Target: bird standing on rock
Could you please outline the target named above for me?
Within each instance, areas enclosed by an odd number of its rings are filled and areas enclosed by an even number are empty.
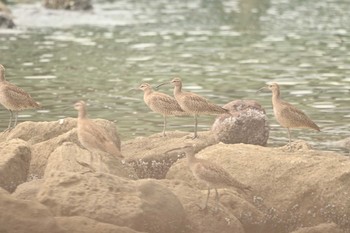
[[[26,109],[35,109],[40,108],[40,105],[26,92],[22,89],[13,84],[9,83],[5,78],[5,70],[4,66],[0,64],[0,102],[10,113],[10,119],[8,127],[5,131],[10,130],[17,125],[18,111]],[[14,113],[15,113],[15,121],[12,127],[11,125]]]
[[[163,132],[163,136],[166,136],[166,117],[172,115],[178,116],[182,115],[186,115],[186,113],[182,110],[180,106],[174,98],[166,94],[159,92],[153,90],[150,84],[146,83],[144,83],[140,85],[139,89],[144,91],[144,101],[149,108],[154,112],[162,114],[164,119]]]
[[[182,109],[189,114],[194,116],[195,123],[194,128],[194,137],[192,138],[197,138],[198,136],[197,134],[198,116],[204,114],[211,114],[216,115],[218,114],[229,113],[229,110],[223,108],[210,102],[203,97],[191,92],[182,91],[182,82],[180,78],[175,78],[170,82],[174,87],[174,96],[176,100]],[[164,85],[169,83],[165,83],[158,85],[158,87]]]
[[[85,148],[91,152],[95,152],[94,151],[107,153],[118,157],[123,158],[121,153],[116,141],[110,136],[106,129],[100,126],[91,120],[92,119],[87,118],[86,105],[84,101],[79,101],[74,104],[74,108],[78,111],[78,115],[77,124],[78,125],[77,130],[78,138],[80,142]]]
[[[233,187],[238,189],[246,194],[246,190],[251,190],[251,187],[243,184],[237,180],[228,172],[220,165],[208,160],[196,158],[195,155],[194,146],[184,146],[189,167],[193,174],[196,179],[207,184],[208,190],[205,205],[203,209],[207,208],[208,201],[210,193],[210,189],[214,188],[216,193],[215,197],[216,201],[216,207],[218,207],[219,198],[219,194],[217,190],[218,188],[222,188]]]
[[[273,83],[265,87],[261,88],[260,90],[264,89],[268,89],[272,91],[272,102],[274,114],[278,122],[282,127],[287,128],[288,132],[289,142],[289,146],[291,146],[291,139],[290,128],[308,128],[320,131],[320,128],[303,112],[291,104],[281,99],[280,88],[277,83]]]

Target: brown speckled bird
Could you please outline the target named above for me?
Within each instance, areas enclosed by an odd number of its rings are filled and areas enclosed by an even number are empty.
[[[13,84],[9,83],[5,78],[5,70],[4,66],[0,64],[0,102],[10,113],[10,119],[9,124],[7,130],[11,130],[13,128],[17,125],[18,111],[29,109],[33,109],[40,108],[40,105],[36,102],[34,100],[29,94],[22,89]],[[15,113],[15,121],[12,127],[11,125],[14,113]]]
[[[174,98],[166,94],[159,92],[153,90],[150,84],[146,83],[144,83],[140,85],[139,89],[144,91],[144,101],[149,108],[154,112],[159,113],[163,116],[164,120],[163,131],[163,136],[166,136],[166,118],[167,116],[176,115],[174,116],[186,115],[186,114],[181,108],[177,102]]]
[[[290,128],[308,128],[320,131],[320,128],[303,112],[291,104],[281,99],[280,88],[277,83],[273,83],[260,89],[268,89],[272,91],[272,103],[275,117],[278,122],[282,127],[287,128],[288,132],[289,141],[289,145],[291,145],[291,139]]]
[[[234,187],[243,192],[246,193],[246,191],[251,190],[251,187],[243,184],[237,180],[220,165],[208,160],[196,158],[193,146],[186,146],[185,149],[186,155],[188,162],[189,167],[193,174],[196,179],[207,184],[208,189],[207,196],[204,208],[206,210],[207,206],[210,193],[210,189],[214,188],[216,193],[215,197],[216,201],[216,205],[218,205],[219,199],[219,195],[217,189],[222,188]]]
[[[106,129],[100,126],[91,120],[92,119],[87,118],[86,105],[84,101],[79,101],[74,104],[74,108],[78,111],[77,130],[78,138],[80,142],[85,148],[91,152],[104,152],[118,157],[123,158],[119,148],[116,141],[110,136]]]
[[[182,109],[186,112],[194,116],[195,123],[194,128],[194,138],[198,137],[197,133],[197,129],[198,121],[197,119],[199,115],[206,114],[218,115],[219,114],[227,113],[230,111],[210,102],[203,97],[191,92],[182,91],[182,82],[180,78],[175,78],[170,82],[174,87],[174,96],[176,100]],[[158,85],[158,87],[162,85],[168,84],[167,82],[162,84]]]

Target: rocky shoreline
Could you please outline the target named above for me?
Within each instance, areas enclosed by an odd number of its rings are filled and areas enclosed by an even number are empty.
[[[11,131],[0,134],[0,232],[21,233],[73,232],[126,233],[147,232],[154,233],[159,232],[210,233],[214,232],[263,233],[350,232],[350,174],[350,161],[348,157],[335,152],[317,151],[302,141],[294,142],[292,153],[286,147],[274,148],[243,144],[219,144],[211,132],[200,132],[199,139],[191,140],[186,132],[169,132],[165,138],[158,134],[134,139],[122,143],[123,160],[106,154],[93,154],[81,147],[76,134],[76,119],[67,117],[64,121],[46,122],[23,122]],[[215,210],[214,195],[209,198],[209,209],[204,211],[200,209],[206,197],[206,187],[195,179],[188,168],[184,153],[181,147],[189,143],[196,144],[197,157],[211,160],[220,164],[237,179],[252,187],[252,194],[246,195],[237,192],[234,188],[220,189],[220,203],[219,210]],[[97,123],[112,129],[114,124],[105,120],[96,120]]]

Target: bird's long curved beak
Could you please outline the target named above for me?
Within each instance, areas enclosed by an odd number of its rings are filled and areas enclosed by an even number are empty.
[[[269,89],[267,88],[269,87],[265,86],[261,88],[256,91],[256,94],[264,90]]]
[[[132,88],[128,90],[128,92],[141,90],[138,88]]]
[[[171,83],[169,82],[164,82],[166,83],[162,83],[156,86],[156,90],[157,89],[161,86],[166,85]]]

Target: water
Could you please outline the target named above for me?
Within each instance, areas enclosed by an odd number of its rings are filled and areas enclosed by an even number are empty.
[[[267,111],[271,125],[269,145],[284,145],[287,141],[287,132],[277,124],[273,116],[270,93],[255,93],[259,88],[270,82],[277,82],[281,85],[283,97],[307,113],[322,129],[321,134],[308,130],[292,130],[292,136],[309,141],[315,148],[338,150],[339,148],[330,147],[328,142],[339,140],[349,136],[350,120],[350,19],[350,4],[343,0],[305,1],[277,0],[175,1],[166,0],[152,1],[144,0],[134,1],[123,0],[115,2],[94,2],[94,10],[90,12],[68,12],[43,9],[39,3],[10,5],[18,27],[14,30],[0,30],[0,63],[5,64],[7,79],[23,88],[45,107],[41,110],[20,112],[19,121],[53,121],[67,116],[76,117],[75,109],[62,110],[81,98],[89,103],[89,114],[91,118],[104,118],[116,122],[123,140],[161,132],[163,123],[162,116],[151,112],[143,102],[141,92],[128,90],[138,87],[144,81],[155,85],[170,80],[175,76],[182,77],[185,89],[196,92],[221,105],[236,99],[256,99]],[[168,130],[193,131],[193,118],[169,118]],[[215,119],[210,116],[204,116],[199,119],[199,130],[208,130]],[[7,128],[9,113],[4,110],[0,110],[0,128]],[[171,94],[171,87],[163,86],[162,91]]]

